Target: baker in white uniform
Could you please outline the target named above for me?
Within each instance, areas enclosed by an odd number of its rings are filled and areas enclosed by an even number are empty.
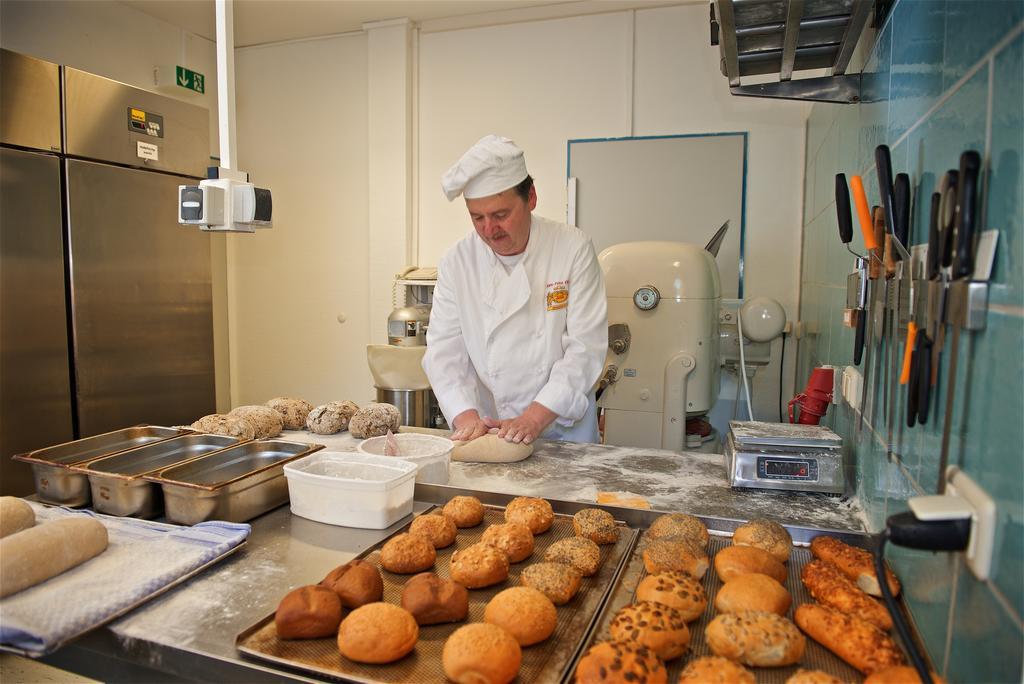
[[[442,178],[442,187],[450,202],[463,194],[475,230],[450,248],[440,261],[427,336],[427,351],[422,363],[443,412],[453,429],[453,439],[471,440],[496,428],[498,436],[510,441],[528,443],[540,436],[579,442],[599,441],[594,386],[603,368],[607,345],[607,302],[602,273],[590,238],[577,228],[533,215],[538,196],[525,165],[523,151],[507,138],[489,135],[470,148]]]

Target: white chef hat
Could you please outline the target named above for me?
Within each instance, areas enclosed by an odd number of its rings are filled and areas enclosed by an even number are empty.
[[[499,193],[515,186],[524,180],[528,174],[525,163],[523,151],[510,139],[492,134],[481,139],[467,151],[463,155],[442,177],[442,189],[450,202],[462,194],[468,199],[484,197]]]

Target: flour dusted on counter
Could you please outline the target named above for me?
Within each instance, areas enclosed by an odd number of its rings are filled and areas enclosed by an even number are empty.
[[[400,445],[397,439],[391,430],[389,429],[385,437],[384,444],[384,456],[398,457],[402,455]]]

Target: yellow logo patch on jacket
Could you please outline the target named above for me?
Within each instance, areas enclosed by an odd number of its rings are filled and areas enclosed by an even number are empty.
[[[546,287],[546,305],[547,311],[554,311],[566,308],[569,300],[569,285],[568,281],[556,281],[558,282],[548,283]]]

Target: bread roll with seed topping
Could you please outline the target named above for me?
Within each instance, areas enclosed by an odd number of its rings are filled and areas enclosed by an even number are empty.
[[[423,537],[407,533],[401,533],[390,539],[382,548],[380,552],[380,563],[384,569],[394,573],[403,574],[411,574],[421,572],[430,568],[434,565],[436,558],[436,551],[433,545]]]
[[[806,640],[794,624],[787,619],[773,613],[758,611],[740,611],[742,612],[720,614],[709,623],[705,631],[705,638],[709,647],[714,654],[751,666],[764,667],[776,667],[794,664],[800,660],[805,650]]]
[[[740,546],[750,546],[764,550],[783,563],[787,563],[793,545],[791,537],[784,527],[778,523],[765,519],[754,519],[734,530],[733,544]]]
[[[699,580],[685,573],[679,572],[664,572],[645,576],[638,585],[636,596],[638,601],[651,601],[666,605],[679,611],[688,623],[697,619],[703,614],[708,602],[704,588]]]
[[[453,554],[450,561],[450,570],[452,579],[470,589],[482,588],[504,581],[509,575],[509,558],[503,551],[481,542],[458,551]]]
[[[532,555],[535,546],[533,534],[525,524],[512,522],[508,523],[491,525],[483,533],[482,542],[504,551],[509,558],[510,563],[518,563]]]
[[[819,604],[804,604],[797,607],[794,616],[797,625],[813,639],[864,674],[869,674],[896,665],[905,664],[902,652],[889,636],[870,623]]]
[[[601,563],[601,555],[599,547],[591,540],[581,537],[572,537],[560,540],[549,546],[545,553],[544,560],[550,562],[561,562],[572,566],[585,577],[589,577],[597,573]]]
[[[892,629],[893,623],[891,616],[885,606],[859,588],[833,565],[817,558],[806,564],[801,573],[801,580],[808,589],[812,597],[820,603],[868,622],[886,631]]]
[[[825,536],[817,536],[810,543],[811,553],[816,557],[831,563],[865,592],[877,597],[882,596],[875,571],[873,558],[870,552],[849,545],[833,537]],[[900,593],[900,582],[893,572],[887,569],[887,576],[891,592],[895,597]]]
[[[535,536],[545,532],[552,526],[554,519],[553,510],[549,502],[541,498],[529,497],[516,497],[506,505],[505,516],[506,522],[517,522],[527,525]]]
[[[677,684],[755,684],[755,678],[752,672],[740,665],[726,658],[715,656],[705,656],[690,662],[682,673]]]
[[[573,526],[576,535],[587,538],[600,545],[613,544],[618,540],[619,532],[614,519],[610,513],[601,509],[584,509],[573,515]]]
[[[570,565],[554,562],[542,562],[533,564],[523,569],[519,579],[523,585],[529,586],[542,592],[556,605],[563,605],[571,600],[577,593],[581,585],[582,577],[578,570]]]
[[[673,538],[689,538],[698,542],[705,549],[709,540],[709,533],[704,523],[694,516],[682,513],[663,514],[653,522],[645,534],[646,538],[650,540]]]
[[[428,540],[436,549],[448,547],[455,542],[457,534],[457,528],[453,520],[446,515],[428,514],[417,516],[410,525],[409,533],[420,536]]]
[[[817,670],[807,670],[801,668],[786,680],[786,684],[847,684],[842,680],[837,678],[827,673]]]
[[[723,582],[728,582],[739,575],[751,573],[760,573],[773,578],[781,584],[785,584],[787,577],[787,568],[768,552],[758,548],[745,546],[731,546],[723,549],[716,554],[714,561],[716,572]]]
[[[639,684],[667,684],[667,671],[657,655],[645,646],[619,642],[603,642],[592,647],[578,665],[575,674],[575,684],[617,684],[629,682]]]
[[[609,633],[613,641],[642,645],[653,650],[662,660],[670,660],[681,656],[687,651],[690,641],[690,633],[685,620],[680,612],[665,605],[652,602],[641,601],[624,607],[615,615],[609,626]]]
[[[458,528],[469,528],[477,526],[482,522],[485,511],[480,500],[472,496],[456,496],[447,502],[442,509],[444,515],[449,516],[455,523]]]
[[[671,572],[683,572],[699,579],[703,577],[707,570],[709,565],[707,554],[699,542],[689,538],[670,538],[650,542],[642,554],[645,567],[649,573]]]

